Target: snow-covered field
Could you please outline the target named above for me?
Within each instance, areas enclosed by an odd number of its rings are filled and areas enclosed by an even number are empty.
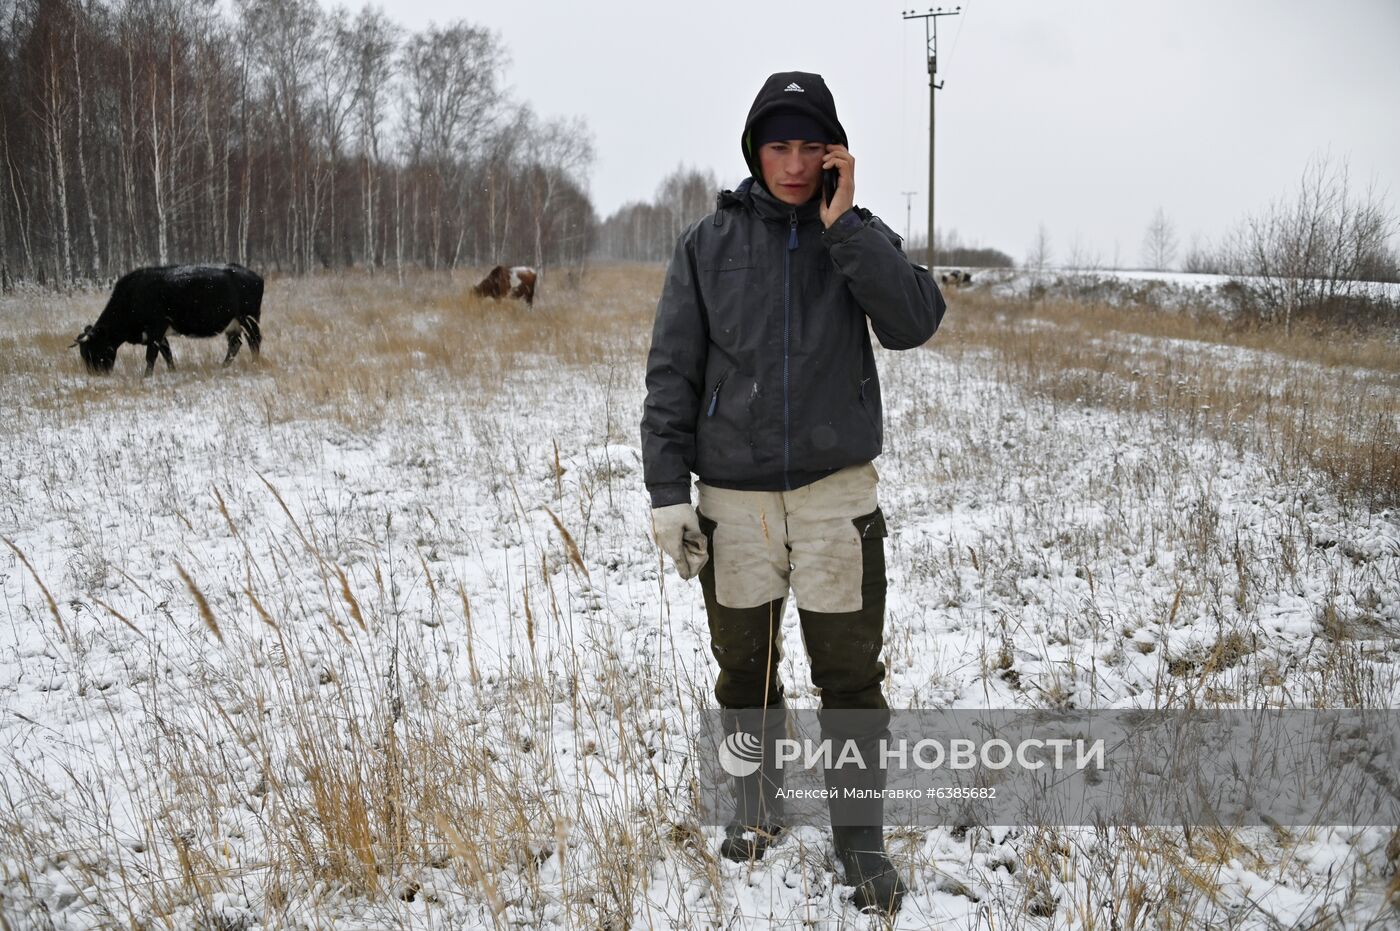
[[[652,544],[638,448],[643,366],[660,269],[599,267],[576,292],[545,284],[536,312],[465,300],[466,278],[272,280],[264,304],[265,358],[220,369],[221,346],[172,340],[178,370],[142,380],[138,348],[126,347],[113,378],[90,379],[67,343],[101,309],[101,294],[0,299],[0,536],[0,787],[0,917],[8,928],[831,928],[877,926],[848,903],[823,831],[802,827],[752,867],[715,858],[717,830],[696,824],[689,793],[696,711],[713,706],[711,659],[698,583],[682,583]],[[1310,437],[1354,434],[1353,412],[1400,412],[1398,371],[1139,332],[1081,332],[1059,318],[1002,312],[996,296],[955,296],[942,332],[923,350],[878,353],[886,399],[886,452],[876,461],[889,528],[888,698],[895,707],[1397,706],[1400,698],[1400,520],[1389,500],[1339,486],[1298,454]],[[1376,928],[1400,925],[1400,835],[1387,828],[1200,830],[1017,826],[916,830],[891,826],[889,845],[913,890],[897,928]],[[804,660],[794,645],[782,667],[794,705],[816,707]]]

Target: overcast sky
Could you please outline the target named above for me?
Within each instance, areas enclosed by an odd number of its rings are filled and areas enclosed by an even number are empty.
[[[1021,261],[1043,221],[1057,262],[1076,244],[1103,263],[1138,264],[1144,229],[1159,204],[1176,226],[1183,253],[1194,235],[1216,240],[1244,214],[1291,190],[1311,156],[1347,157],[1357,187],[1374,179],[1394,206],[1400,201],[1400,0],[1062,0],[963,0],[961,15],[939,19],[937,225],[971,243],[999,248]],[[927,190],[927,79],[922,22],[901,20],[901,3],[806,0],[791,2],[472,2],[396,0],[385,10],[409,29],[461,17],[501,32],[511,53],[508,84],[544,116],[582,115],[593,129],[598,154],[590,189],[601,218],[629,200],[650,199],[660,179],[681,163],[714,169],[722,185],[730,188],[746,175],[738,144],[743,119],[763,78],[777,70],[821,72],[832,89],[857,162],[856,200],[904,232],[907,191],[915,191],[912,230],[923,231]]]

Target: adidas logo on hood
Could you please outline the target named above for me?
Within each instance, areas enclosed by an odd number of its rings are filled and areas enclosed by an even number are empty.
[[[820,74],[793,71],[776,73],[769,76],[758,93],[747,116],[741,138],[741,149],[752,176],[761,181],[762,175],[756,152],[751,144],[752,129],[759,120],[772,113],[782,111],[793,111],[812,117],[830,132],[832,141],[848,146],[847,134],[838,119],[834,99]]]

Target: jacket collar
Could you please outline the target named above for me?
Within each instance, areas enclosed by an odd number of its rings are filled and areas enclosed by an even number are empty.
[[[722,191],[717,197],[717,207],[722,208],[729,206],[744,206],[760,218],[765,220],[788,221],[795,209],[799,223],[820,218],[820,196],[815,197],[796,208],[779,200],[753,177],[747,177],[732,191]]]

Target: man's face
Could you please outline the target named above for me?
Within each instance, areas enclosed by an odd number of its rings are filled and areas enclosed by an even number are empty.
[[[804,204],[816,194],[820,184],[822,162],[827,148],[824,143],[799,140],[767,142],[759,148],[760,164],[764,182],[770,192],[781,201],[794,206]]]

